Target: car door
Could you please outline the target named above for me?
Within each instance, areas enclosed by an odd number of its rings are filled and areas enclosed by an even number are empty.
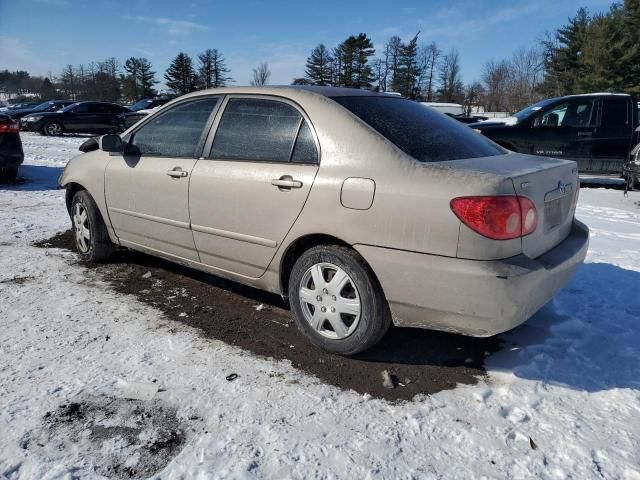
[[[601,98],[600,118],[598,127],[593,137],[591,149],[592,160],[591,171],[595,173],[608,174],[614,174],[621,173],[623,164],[631,147],[631,140],[633,129],[630,107],[631,103],[627,97],[610,95]]]
[[[201,151],[214,112],[220,97],[205,97],[179,103],[147,122],[125,139],[129,142],[128,153],[114,155],[107,165],[105,176],[105,191],[109,217],[117,236],[124,245],[143,247],[175,257],[195,261],[199,260],[190,227],[188,200],[189,183],[194,166]]]
[[[61,118],[64,124],[65,131],[70,132],[84,132],[91,131],[90,126],[92,125],[91,121],[92,115],[90,111],[92,104],[88,102],[80,104],[67,113]]]
[[[116,131],[117,127],[117,115],[114,107],[118,107],[107,103],[100,103],[95,105],[95,118],[92,127],[95,132],[102,133],[106,133]]]
[[[319,151],[317,140],[309,120],[296,105],[287,100],[260,96],[228,96],[215,124],[215,137],[209,139],[206,158],[198,161],[194,169],[190,185],[189,198],[191,222],[195,243],[202,263],[215,268],[253,278],[262,276],[281,243],[303,208],[318,169]]]
[[[592,98],[576,98],[557,104],[542,112],[535,119],[532,130],[532,154],[575,160],[578,164],[580,170],[588,170],[591,161],[590,149],[593,135],[595,130],[596,110],[596,100]]]

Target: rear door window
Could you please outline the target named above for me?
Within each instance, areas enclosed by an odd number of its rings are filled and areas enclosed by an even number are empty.
[[[142,155],[193,158],[202,139],[203,131],[218,101],[217,96],[186,102],[175,106],[144,125],[134,133],[133,143]]]
[[[90,105],[88,104],[82,104],[80,105],[79,105],[73,109],[73,113],[81,113],[79,114],[85,113],[89,113],[90,109]]]
[[[358,117],[404,152],[420,162],[432,162],[500,155],[504,154],[505,150],[460,122],[414,101],[390,97],[358,96],[356,97],[333,97],[331,98]]]
[[[601,125],[605,127],[616,127],[625,126],[629,124],[628,100],[622,98],[604,98],[602,105]]]
[[[302,119],[300,113],[290,105],[279,101],[262,99],[232,98],[228,103],[219,123],[209,158],[233,160],[281,162],[289,162]],[[300,151],[300,158],[307,156]]]

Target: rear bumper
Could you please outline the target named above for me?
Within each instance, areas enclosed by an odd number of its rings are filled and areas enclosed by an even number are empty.
[[[564,286],[584,260],[588,247],[589,228],[575,220],[570,235],[552,250],[535,259],[522,255],[499,261],[476,261],[437,256],[361,245],[354,246],[369,263],[378,277],[389,302],[394,322],[397,326],[425,328],[448,331],[474,336],[490,336],[512,329],[528,319],[547,302]]]

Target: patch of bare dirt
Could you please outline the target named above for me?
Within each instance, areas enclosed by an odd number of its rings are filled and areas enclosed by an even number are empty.
[[[131,251],[121,251],[110,264],[90,265],[119,292],[136,295],[140,300],[161,310],[168,318],[200,329],[205,336],[223,341],[262,356],[290,360],[294,367],[314,375],[328,384],[389,400],[409,400],[418,394],[432,394],[443,390],[456,388],[457,384],[475,384],[485,373],[483,366],[486,356],[498,350],[500,342],[497,338],[475,338],[441,332],[416,329],[392,328],[377,347],[354,357],[347,358],[329,354],[312,346],[297,329],[289,311],[279,297],[150,256]],[[73,249],[72,233],[68,231],[36,244],[38,247]]]

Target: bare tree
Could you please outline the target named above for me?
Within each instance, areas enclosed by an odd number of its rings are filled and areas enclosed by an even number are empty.
[[[423,97],[428,101],[434,101],[435,85],[435,73],[438,67],[438,63],[442,52],[434,41],[428,45],[421,47],[418,54],[418,59],[421,75],[418,80],[420,91],[423,92]]]
[[[485,64],[482,76],[482,80],[486,91],[485,98],[485,109],[488,111],[503,111],[507,109],[507,92],[510,81],[511,71],[509,62],[505,60],[498,61],[491,59]]]
[[[484,89],[481,83],[476,81],[471,84],[465,87],[465,95],[464,102],[465,114],[469,117],[472,113],[472,107],[478,105],[481,99],[482,94],[484,93]]]
[[[380,88],[382,91],[386,91],[389,85],[393,85],[396,80],[398,73],[401,50],[403,45],[400,37],[396,36],[392,36],[385,45],[385,50],[384,67],[381,73],[381,83]]]
[[[515,112],[527,105],[534,103],[541,98],[540,87],[544,78],[544,51],[538,47],[528,49],[521,48],[515,51],[509,60],[489,60],[485,65],[482,78],[486,93],[484,100],[485,108],[489,111],[502,111]]]
[[[253,78],[251,81],[251,86],[262,86],[267,85],[269,79],[271,75],[271,71],[270,71],[267,63],[261,63],[258,67],[253,69]]]
[[[542,50],[538,47],[534,47],[529,49],[523,48],[516,50],[513,54],[510,62],[511,70],[511,78],[509,96],[509,111],[514,112],[538,100],[539,96],[537,89],[543,80],[544,64],[544,55]]]
[[[440,93],[440,100],[446,102],[459,102],[464,100],[464,90],[460,74],[461,67],[459,61],[459,55],[457,49],[451,49],[447,55],[442,60],[439,67]]]

